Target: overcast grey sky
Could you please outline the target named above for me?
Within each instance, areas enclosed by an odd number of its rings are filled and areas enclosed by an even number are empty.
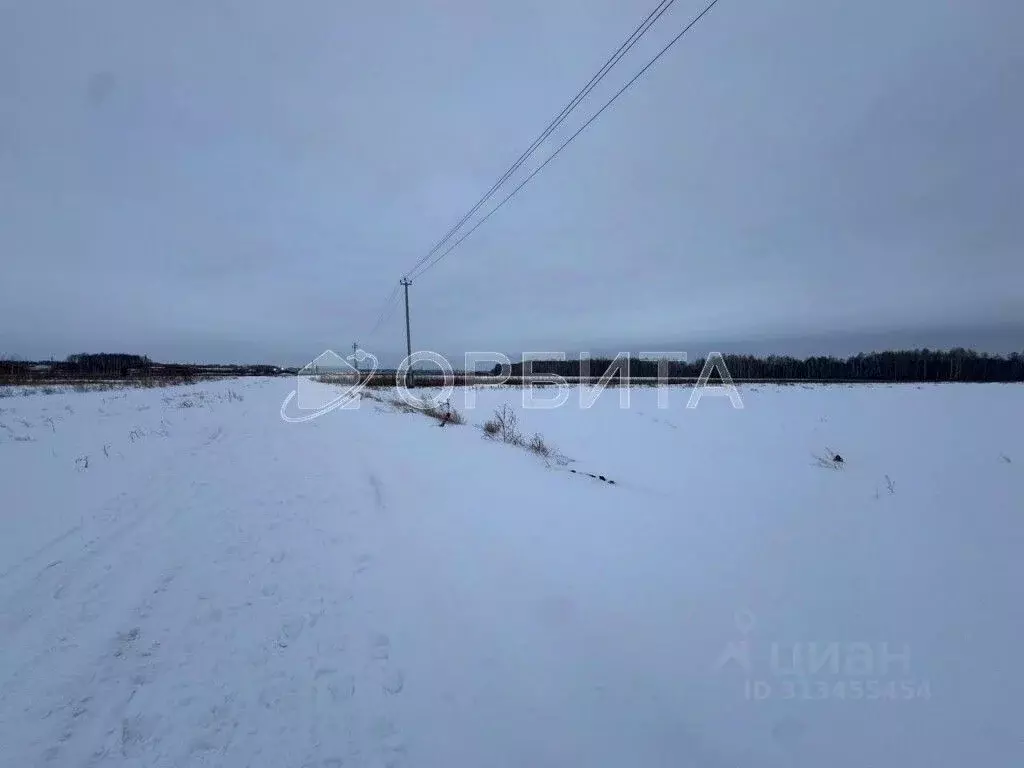
[[[367,337],[393,284],[489,187],[654,6],[654,0],[395,0],[386,4],[332,0],[0,0],[0,353],[45,358],[83,351],[132,351],[159,359],[303,362],[326,348],[342,350],[356,340],[388,360],[405,347],[402,311]],[[1019,0],[722,0],[689,35],[500,212],[411,288],[414,347],[455,354],[465,350],[698,349],[711,342],[759,351],[772,339],[817,339],[814,351],[852,352],[850,339],[924,339],[933,346],[964,344],[1024,348],[1024,199],[1023,3]],[[556,137],[567,136],[704,5],[680,0]]]

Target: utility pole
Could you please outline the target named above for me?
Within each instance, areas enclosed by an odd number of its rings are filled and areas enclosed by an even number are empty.
[[[358,342],[353,342],[352,346],[353,354],[353,364],[355,371],[356,381],[358,382],[360,377],[359,360],[357,354],[358,346]]]
[[[407,354],[407,360],[411,355],[411,343],[410,326],[409,303],[408,289],[412,282],[407,277],[403,277],[400,283],[404,289],[405,306],[406,328]],[[409,387],[413,385],[413,373],[411,363],[407,373],[408,383]]]

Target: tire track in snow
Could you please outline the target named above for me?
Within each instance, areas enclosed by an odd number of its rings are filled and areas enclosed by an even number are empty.
[[[374,498],[374,508],[379,512],[385,511],[386,507],[384,500],[384,496],[383,487],[378,477],[371,471],[367,471],[368,480],[373,490]]]
[[[201,510],[195,500],[196,483],[184,498],[179,491],[193,473],[189,456],[172,449],[152,458],[161,463],[154,473],[146,462],[134,469],[146,482],[83,515],[83,523],[51,541],[2,576],[4,593],[2,604],[7,658],[19,660],[16,668],[7,669],[0,692],[0,716],[17,700],[32,702],[26,711],[32,725],[18,733],[18,744],[36,746],[39,762],[99,764],[116,753],[121,760],[132,756],[135,747],[149,742],[144,725],[159,722],[159,716],[126,718],[120,715],[159,671],[156,661],[166,627],[156,626],[150,618],[163,612],[180,566],[172,566],[176,554],[197,549],[190,539]],[[26,573],[22,567],[45,552],[55,561],[34,573]],[[4,738],[0,728],[0,742],[14,743],[11,733]],[[83,763],[72,755],[92,755]],[[26,696],[26,686],[32,686],[32,696]],[[120,732],[120,747],[112,736]],[[81,539],[71,536],[81,530]]]

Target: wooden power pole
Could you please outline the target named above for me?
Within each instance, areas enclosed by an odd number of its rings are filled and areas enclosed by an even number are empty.
[[[408,289],[412,282],[407,277],[403,277],[400,283],[404,289],[406,327],[407,359],[411,356],[411,340],[410,327],[409,298]],[[413,370],[412,372],[411,362],[407,373],[408,385],[413,386]]]

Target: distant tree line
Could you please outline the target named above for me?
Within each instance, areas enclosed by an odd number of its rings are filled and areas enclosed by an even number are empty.
[[[97,354],[76,354],[68,356],[63,367],[69,373],[87,376],[108,376],[117,378],[135,375],[146,375],[152,367],[152,362],[146,355],[99,353]]]
[[[1024,382],[1024,354],[1017,352],[1004,356],[960,348],[943,351],[924,349],[875,352],[844,358],[818,356],[801,359],[785,356],[725,355],[723,359],[730,374],[737,380],[783,381],[788,380],[870,382]],[[177,379],[185,381],[217,376],[274,376],[296,371],[269,365],[201,365],[152,362],[148,356],[116,353],[73,354],[63,361],[28,361],[0,358],[0,383],[101,379]],[[585,375],[600,377],[614,362],[609,358],[594,358],[589,361],[589,371],[581,370],[580,360],[532,360],[526,372],[523,363],[513,363],[511,375],[518,378],[528,371],[537,374],[553,374],[573,378]],[[673,379],[696,379],[702,372],[706,361],[702,358],[687,362],[630,358],[630,376],[654,379],[661,374]],[[501,373],[501,367],[495,365],[494,376]],[[719,378],[717,372],[712,372],[712,380]]]
[[[873,382],[1024,382],[1024,355],[1016,351],[1006,357],[968,349],[956,348],[944,351],[924,349],[876,352],[844,358],[818,356],[801,359],[785,356],[724,355],[723,359],[730,374],[736,380],[795,380]],[[589,372],[583,371],[579,360],[535,360],[527,364],[526,371],[536,374],[555,374],[566,377],[590,376],[599,378],[614,362],[609,358],[589,360]],[[697,378],[705,366],[705,358],[688,361],[665,361],[662,374],[672,378]],[[654,378],[659,375],[659,361],[630,357],[630,376]],[[524,375],[524,363],[515,363],[512,367],[512,376]],[[500,374],[500,366],[495,366],[494,375]],[[719,379],[716,371],[711,379]]]
[[[172,380],[187,383],[203,378],[230,376],[269,376],[282,374],[282,368],[269,365],[203,365],[179,363],[155,363],[148,356],[120,353],[72,354],[62,361],[28,361],[0,358],[0,384],[61,381],[100,380]]]

